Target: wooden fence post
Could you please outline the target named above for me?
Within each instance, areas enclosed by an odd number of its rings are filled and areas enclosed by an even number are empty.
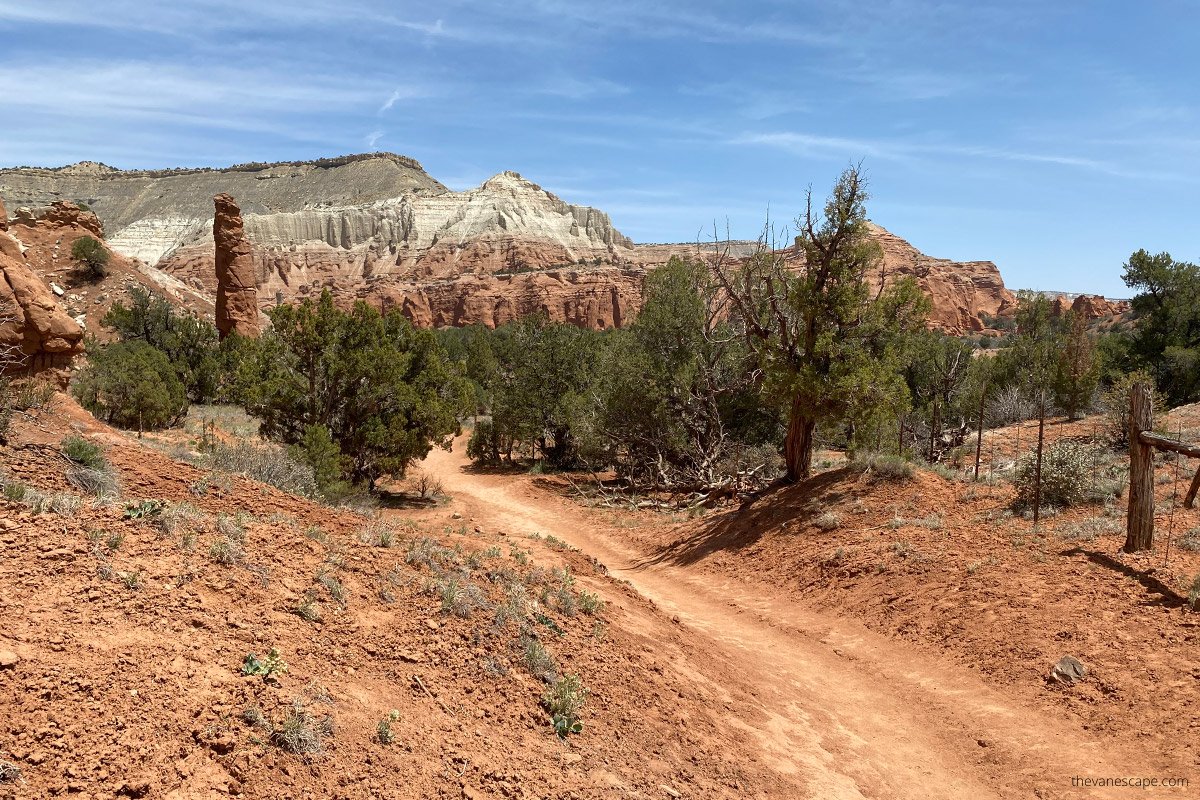
[[[1154,451],[1152,446],[1143,442],[1140,437],[1141,432],[1153,429],[1153,417],[1151,391],[1147,384],[1137,383],[1131,388],[1129,427],[1130,451],[1130,480],[1127,523],[1127,538],[1123,549],[1127,554],[1152,549],[1155,504],[1154,489]]]
[[[1190,509],[1193,507],[1198,490],[1200,490],[1200,469],[1198,469],[1192,481],[1184,502],[1184,507]]]

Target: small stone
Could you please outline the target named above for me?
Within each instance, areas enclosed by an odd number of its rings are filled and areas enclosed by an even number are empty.
[[[438,622],[432,619],[427,619],[424,621],[426,626],[432,630],[437,631],[440,627]]]
[[[676,790],[671,787],[664,785],[659,785],[659,788],[668,795],[673,798],[679,798],[682,796],[680,792]]]
[[[19,663],[20,658],[15,652],[7,650],[0,650],[0,669],[12,669]]]
[[[1087,667],[1075,657],[1067,655],[1052,667],[1051,678],[1061,683],[1071,684],[1083,679],[1087,673]]]

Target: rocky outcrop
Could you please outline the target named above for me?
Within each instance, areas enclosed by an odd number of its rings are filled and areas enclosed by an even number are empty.
[[[503,173],[466,192],[414,192],[357,207],[316,207],[296,212],[244,215],[246,234],[253,244],[260,285],[265,294],[293,296],[300,287],[331,280],[354,282],[384,277],[399,280],[432,280],[474,273],[516,272],[599,263],[620,264],[632,261],[633,244],[613,227],[607,215],[595,209],[568,204],[515,173]],[[204,227],[179,218],[140,222],[138,228],[155,236],[180,236],[158,266],[196,285],[204,285],[211,269]],[[119,250],[129,231],[122,231],[113,240]]]
[[[20,242],[8,233],[0,232],[0,350],[16,353],[15,361],[4,365],[6,374],[31,375],[47,374],[61,382],[65,382],[65,372],[74,356],[83,352],[83,329],[62,307],[49,287],[36,276],[25,260]]]
[[[37,215],[29,208],[20,208],[16,224],[34,228],[39,222],[52,227],[78,226],[98,240],[104,238],[103,226],[98,217],[92,212],[81,209],[73,203],[66,201],[55,201]]]
[[[8,227],[8,219],[6,210],[1,196],[0,199],[0,231],[5,231]]]
[[[232,333],[252,337],[259,335],[257,295],[254,264],[249,240],[245,236],[239,206],[229,194],[219,194],[214,199],[215,212],[213,225],[215,249],[216,311],[216,326],[222,339]]]
[[[351,296],[343,295],[343,299],[361,299],[385,311],[398,309],[418,327],[464,326],[479,323],[491,329],[534,313],[544,313],[550,320],[592,329],[620,327],[632,320],[640,307],[644,269],[603,267],[591,269],[560,269],[519,274],[469,276],[414,285],[378,284],[362,288]]]
[[[1051,312],[1054,317],[1062,317],[1069,311],[1081,316],[1087,321],[1112,317],[1127,312],[1131,305],[1126,301],[1113,301],[1099,295],[1082,295],[1075,295],[1073,301],[1069,301],[1070,295],[1058,295],[1052,303]]]
[[[930,326],[952,334],[961,334],[985,329],[980,315],[1009,316],[1016,312],[1016,296],[1005,287],[997,266],[989,261],[958,262],[926,256],[903,239],[872,223],[871,232],[883,249],[883,280],[888,283],[904,277],[912,277],[931,301]],[[870,276],[877,287],[880,278],[876,275]]]

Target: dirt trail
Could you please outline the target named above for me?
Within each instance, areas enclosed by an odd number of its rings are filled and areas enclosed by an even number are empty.
[[[454,499],[455,506],[486,528],[519,535],[537,532],[555,536],[593,556],[696,634],[701,652],[711,650],[712,661],[672,665],[718,681],[739,680],[750,686],[761,707],[754,718],[740,718],[731,710],[729,722],[753,732],[761,741],[764,761],[780,773],[802,776],[814,798],[861,798],[1128,797],[1180,796],[1187,790],[1087,789],[1072,786],[1072,778],[1172,774],[1164,765],[1153,764],[1153,754],[1124,752],[1066,720],[1053,719],[986,685],[981,677],[882,637],[853,622],[820,613],[731,580],[705,575],[691,568],[649,563],[616,529],[599,523],[588,511],[541,488],[530,477],[476,473],[468,469],[461,441],[452,453],[435,450],[422,465]]]

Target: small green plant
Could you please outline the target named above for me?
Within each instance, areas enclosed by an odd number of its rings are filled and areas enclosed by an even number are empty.
[[[124,533],[117,531],[109,532],[105,539],[105,544],[110,551],[115,551],[121,548],[124,540]]]
[[[1179,548],[1187,551],[1194,552],[1200,551],[1200,528],[1192,528],[1182,535],[1177,542]]]
[[[340,605],[345,606],[348,594],[345,587],[334,573],[326,570],[322,570],[317,573],[316,581],[327,589],[332,599]]]
[[[312,716],[301,701],[297,699],[285,714],[283,721],[271,730],[271,741],[286,752],[306,756],[316,755],[323,751],[324,743],[333,733],[332,717],[326,716],[319,719]]]
[[[264,682],[270,682],[274,675],[287,672],[288,668],[278,649],[273,647],[261,661],[254,653],[249,653],[245,656],[241,670],[243,675],[252,676],[261,676]]]
[[[906,480],[912,477],[914,471],[913,465],[897,455],[883,454],[858,453],[847,467],[852,471],[859,473],[870,483]]]
[[[139,591],[143,586],[142,575],[141,571],[134,571],[132,572],[118,572],[117,576],[126,589],[133,591]]]
[[[70,250],[71,258],[88,279],[97,280],[104,278],[108,275],[109,252],[100,241],[89,235],[83,235],[73,242]]]
[[[557,665],[553,657],[537,639],[527,635],[523,635],[520,642],[524,663],[530,674],[551,684],[557,678]]]
[[[1194,611],[1197,601],[1200,600],[1200,574],[1197,574],[1188,589],[1188,600],[1190,609]]]
[[[388,715],[377,724],[377,738],[380,743],[386,745],[390,745],[394,742],[396,737],[391,725],[398,720],[400,715],[398,709],[392,709]]]
[[[578,610],[588,616],[595,616],[602,612],[606,604],[605,601],[599,598],[598,594],[584,590],[579,593],[578,600]]]
[[[164,510],[165,504],[159,500],[147,500],[126,503],[124,510],[124,515],[126,519],[136,520],[137,519],[145,519],[157,517]]]
[[[325,531],[316,525],[311,525],[304,530],[305,537],[311,540],[317,541],[323,544],[328,541]]]
[[[20,502],[24,500],[28,489],[22,484],[15,482],[5,483],[3,490],[3,495],[6,500],[13,502]]]
[[[542,702],[551,717],[551,723],[557,735],[561,738],[566,738],[570,733],[578,734],[582,732],[583,726],[578,717],[584,706],[589,692],[582,684],[578,675],[572,673],[557,680],[544,696]]]

